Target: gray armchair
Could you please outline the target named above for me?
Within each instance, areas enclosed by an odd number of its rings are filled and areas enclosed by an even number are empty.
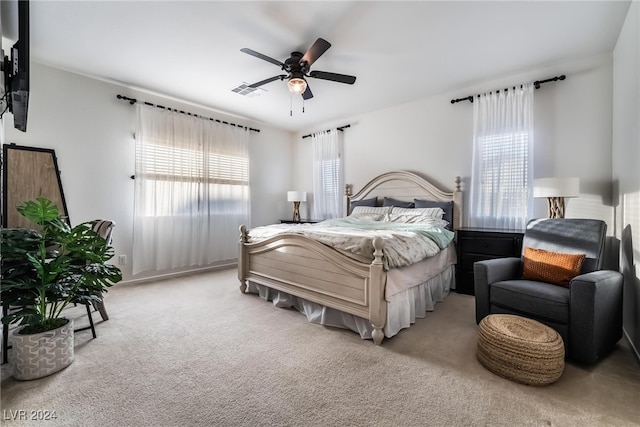
[[[537,320],[556,330],[563,338],[567,358],[580,363],[593,364],[610,351],[622,336],[622,301],[623,277],[618,271],[602,270],[606,232],[606,223],[600,220],[580,219],[541,219],[530,221],[524,234],[523,249],[527,247],[562,253],[586,254],[580,275],[572,279],[569,288],[548,283],[522,279],[523,258],[505,258],[480,261],[474,264],[476,311],[476,323],[480,322],[485,316],[494,313],[514,314]]]

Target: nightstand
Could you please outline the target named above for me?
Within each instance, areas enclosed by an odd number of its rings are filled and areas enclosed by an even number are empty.
[[[524,232],[508,230],[475,228],[462,228],[457,230],[457,241],[458,259],[456,269],[456,291],[459,293],[474,295],[474,279],[473,264],[478,261],[496,258],[513,257],[520,257],[522,250],[522,241]]]
[[[295,221],[291,220],[280,219],[280,223],[283,224],[311,224],[321,222],[321,220],[303,219],[299,221]]]

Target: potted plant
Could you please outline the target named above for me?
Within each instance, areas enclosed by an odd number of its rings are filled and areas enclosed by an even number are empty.
[[[101,301],[103,292],[122,279],[120,270],[115,266],[106,262],[114,256],[113,250],[102,237],[92,230],[92,224],[88,222],[71,227],[65,222],[55,204],[44,198],[21,203],[17,208],[20,214],[33,222],[36,229],[16,228],[4,228],[1,233],[1,268],[0,299],[9,312],[1,318],[3,324],[17,323],[19,327],[13,334],[13,350],[14,378],[19,379],[34,379],[54,373],[68,366],[73,360],[73,321],[63,316],[63,310],[70,304],[84,304]]]

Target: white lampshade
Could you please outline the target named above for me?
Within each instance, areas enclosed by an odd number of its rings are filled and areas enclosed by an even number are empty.
[[[294,77],[289,80],[288,85],[289,91],[293,94],[300,95],[305,92],[305,91],[307,87],[307,82],[301,77]]]
[[[540,178],[534,180],[533,193],[533,197],[562,197],[566,198],[577,197],[579,196],[579,178],[575,177],[554,177],[552,178]]]
[[[290,202],[306,202],[306,192],[302,191],[288,191],[287,196],[287,200]]]

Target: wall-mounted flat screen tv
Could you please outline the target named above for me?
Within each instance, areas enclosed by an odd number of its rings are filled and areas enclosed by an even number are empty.
[[[6,109],[13,115],[14,121],[14,127],[19,130],[26,132],[29,95],[30,90],[29,85],[29,63],[30,59],[29,44],[29,0],[18,0],[18,39],[11,48],[9,54],[4,57],[3,63]]]

